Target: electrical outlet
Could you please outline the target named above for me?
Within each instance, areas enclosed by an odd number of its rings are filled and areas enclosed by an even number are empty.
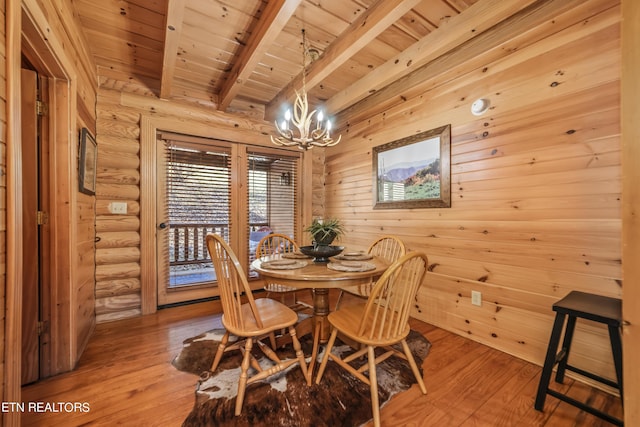
[[[477,291],[471,291],[471,301],[472,305],[481,306],[482,304],[482,296],[481,292]]]
[[[113,214],[127,214],[127,203],[125,202],[113,202],[109,204],[109,211]]]

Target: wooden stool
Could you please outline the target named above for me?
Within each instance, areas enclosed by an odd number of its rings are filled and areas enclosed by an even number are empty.
[[[559,384],[563,382],[566,370],[572,371],[619,390],[621,400],[623,396],[622,375],[622,348],[620,331],[622,314],[621,300],[577,291],[572,291],[565,297],[554,304],[553,309],[557,313],[553,327],[541,376],[534,407],[542,412],[547,393],[578,408],[616,425],[623,426],[623,421],[554,390],[548,389],[553,368],[558,363],[555,381]],[[577,317],[606,324],[608,327],[616,374],[617,382],[612,381],[568,364],[568,360]],[[556,354],[566,316],[568,316],[563,343],[560,351]]]

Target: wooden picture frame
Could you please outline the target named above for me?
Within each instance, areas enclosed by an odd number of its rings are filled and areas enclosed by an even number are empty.
[[[451,178],[450,173],[451,129],[450,124],[440,127],[411,136],[384,144],[373,148],[373,167],[374,209],[429,208],[451,208]]]
[[[80,134],[79,165],[79,191],[89,195],[95,195],[96,187],[97,155],[97,144],[95,138],[92,136],[87,128],[82,128]]]

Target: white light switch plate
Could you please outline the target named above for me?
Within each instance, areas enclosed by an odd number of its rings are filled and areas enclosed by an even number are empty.
[[[125,202],[113,202],[109,204],[109,211],[113,214],[127,214],[127,203]]]
[[[471,294],[471,302],[473,305],[480,306],[482,305],[482,296],[481,292],[477,291],[472,291]]]

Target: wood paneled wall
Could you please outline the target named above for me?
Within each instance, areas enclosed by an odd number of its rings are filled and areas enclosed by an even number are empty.
[[[621,253],[620,36],[620,5],[618,0],[587,0],[567,11],[548,15],[532,24],[525,18],[489,29],[486,40],[501,38],[501,32],[517,30],[506,42],[476,52],[472,59],[456,62],[457,51],[449,55],[447,68],[430,64],[422,71],[425,78],[400,92],[352,107],[343,119],[343,142],[326,150],[326,173],[325,214],[344,219],[347,230],[345,244],[364,249],[376,234],[396,234],[412,249],[427,253],[431,269],[417,298],[415,317],[538,364],[543,360],[553,321],[552,304],[573,289],[617,297],[622,295]],[[448,209],[376,210],[372,209],[372,147],[447,124],[452,124],[451,162],[452,206]],[[614,374],[606,330],[586,322],[579,322],[571,361],[611,378]],[[480,118],[471,114],[470,105],[477,98],[489,98],[492,108]],[[482,292],[483,302],[481,308],[471,304],[471,290]],[[472,45],[459,48],[478,49]]]

